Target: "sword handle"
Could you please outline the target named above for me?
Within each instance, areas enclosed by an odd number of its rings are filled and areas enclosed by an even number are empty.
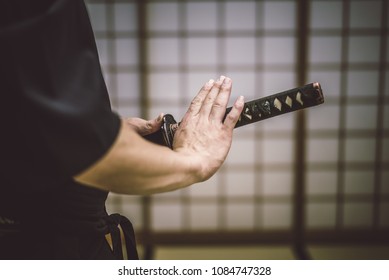
[[[243,110],[238,121],[235,126],[235,128],[287,113],[322,104],[324,102],[324,98],[321,86],[318,82],[314,82],[301,87],[295,88],[258,99],[250,101],[245,103]],[[175,131],[179,125],[172,115],[168,114],[163,117],[163,122],[160,129],[157,132],[144,136],[144,138],[154,143],[166,146],[172,149]],[[226,109],[225,118],[232,108],[230,107]]]
[[[291,89],[255,100],[246,102],[240,117],[236,124],[235,128],[287,113],[310,107],[324,103],[324,99],[320,83],[316,82],[315,83],[311,83],[301,87]],[[227,108],[225,118],[232,108]]]

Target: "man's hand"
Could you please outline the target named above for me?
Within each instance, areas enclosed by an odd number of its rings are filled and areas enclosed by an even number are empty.
[[[115,142],[103,157],[75,177],[78,182],[105,190],[128,194],[150,194],[170,191],[188,186],[195,183],[206,180],[216,172],[224,161],[231,146],[233,128],[238,120],[244,105],[243,96],[238,99],[224,121],[223,120],[231,91],[231,80],[222,76],[218,81],[209,81],[200,91],[191,104],[174,136],[173,151],[165,146],[155,145],[139,135],[146,135],[159,129],[161,124],[161,117],[151,121],[147,121],[137,118],[122,120],[120,130]]]
[[[152,120],[146,120],[139,118],[129,118],[125,119],[125,123],[127,124],[139,134],[139,135],[144,136],[153,133],[157,131],[161,128],[163,116],[162,112],[158,117]]]
[[[244,104],[244,100],[242,96],[237,99],[231,110],[223,122],[232,87],[232,79],[221,76],[216,82],[211,80],[203,86],[199,93],[193,100],[188,110],[182,120],[174,136],[173,150],[190,156],[190,160],[200,164],[200,175],[201,180],[205,180],[212,176],[220,167],[225,160],[231,146],[233,130],[243,109]]]

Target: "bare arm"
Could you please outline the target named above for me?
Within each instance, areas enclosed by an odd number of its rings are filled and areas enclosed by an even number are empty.
[[[239,98],[235,103],[232,110],[223,122],[224,113],[231,93],[231,79],[222,77],[217,82],[211,81],[204,85],[192,102],[177,131],[174,139],[173,150],[153,144],[143,139],[138,133],[145,134],[141,127],[141,121],[133,121],[132,124],[123,120],[119,134],[116,141],[104,157],[88,169],[75,177],[76,180],[82,183],[113,192],[128,194],[149,194],[169,191],[188,186],[197,182],[204,181],[210,177],[220,168],[226,157],[231,145],[233,129],[243,108],[243,98]]]

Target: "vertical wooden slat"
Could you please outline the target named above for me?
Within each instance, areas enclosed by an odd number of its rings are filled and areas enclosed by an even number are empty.
[[[140,92],[139,103],[141,119],[149,119],[149,99],[148,78],[147,43],[147,0],[136,0],[138,16],[138,41],[139,71],[139,86]],[[142,199],[142,235],[143,255],[144,259],[152,259],[154,250],[151,240],[151,196],[144,196]]]
[[[380,38],[381,42],[380,47],[379,72],[378,90],[377,107],[377,116],[376,139],[375,162],[374,187],[373,204],[373,228],[378,229],[381,215],[380,211],[381,199],[381,190],[382,186],[381,175],[383,171],[382,162],[383,149],[384,127],[384,119],[385,85],[387,49],[387,24],[388,0],[382,0],[381,15],[381,27]]]
[[[345,167],[346,122],[347,91],[347,73],[349,69],[348,55],[349,41],[349,28],[350,8],[350,4],[349,0],[343,0],[342,25],[341,62],[341,75],[339,103],[339,121],[338,144],[337,182],[336,211],[336,227],[339,231],[342,228],[344,220],[344,204],[345,200],[344,195]]]
[[[293,228],[294,242],[293,247],[296,257],[300,259],[308,259],[310,258],[305,246],[305,192],[305,164],[306,142],[306,119],[304,111],[299,111],[296,115],[294,154],[294,179],[293,212]],[[306,83],[308,43],[309,7],[309,0],[297,0],[297,61],[296,59],[297,84],[302,85]]]

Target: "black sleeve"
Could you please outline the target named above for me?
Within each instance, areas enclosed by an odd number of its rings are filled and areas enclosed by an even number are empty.
[[[41,177],[49,171],[62,176],[73,176],[86,168],[96,161],[110,148],[118,133],[120,126],[120,118],[111,111],[106,87],[102,75],[93,34],[85,5],[82,0],[42,0],[38,1],[24,0],[0,0],[0,81],[1,106],[0,121],[2,133],[0,149],[3,155],[2,164],[6,159],[8,168],[22,168],[21,174],[31,168],[36,172],[42,171]]]

